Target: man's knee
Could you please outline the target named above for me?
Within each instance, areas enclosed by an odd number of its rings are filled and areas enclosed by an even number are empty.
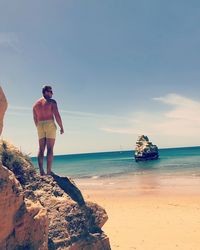
[[[38,156],[39,155],[40,156],[44,156],[44,153],[45,149],[43,148],[39,148]]]
[[[53,147],[48,147],[47,150],[47,155],[53,155]]]

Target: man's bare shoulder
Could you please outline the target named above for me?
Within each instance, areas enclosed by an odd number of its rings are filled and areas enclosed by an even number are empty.
[[[43,103],[43,98],[41,98],[35,102],[33,106],[33,108],[37,108],[39,106]]]
[[[58,104],[57,103],[56,100],[52,99],[50,99],[49,102],[54,105]]]

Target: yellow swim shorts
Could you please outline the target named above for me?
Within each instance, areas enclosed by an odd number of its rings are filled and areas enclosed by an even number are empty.
[[[56,138],[56,130],[57,128],[54,121],[52,120],[48,120],[44,121],[40,121],[37,126],[38,135],[39,139],[45,138],[54,139]]]

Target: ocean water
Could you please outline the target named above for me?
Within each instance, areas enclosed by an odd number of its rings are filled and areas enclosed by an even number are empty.
[[[135,162],[134,157],[134,151],[121,151],[113,152],[91,153],[84,154],[62,155],[55,156],[53,164],[52,171],[60,175],[70,177],[74,179],[82,179],[87,178],[95,180],[95,179],[112,178],[121,178],[129,176],[146,176],[150,175],[175,176],[189,176],[196,177],[200,176],[200,147],[185,147],[183,148],[174,148],[160,149],[159,152],[160,156],[158,160],[138,162]],[[35,156],[32,161],[37,170],[37,160]]]

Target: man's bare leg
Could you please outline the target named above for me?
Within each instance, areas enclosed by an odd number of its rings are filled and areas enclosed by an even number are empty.
[[[40,173],[41,175],[45,175],[44,169],[43,169],[44,153],[46,145],[46,138],[43,138],[39,140],[39,147],[38,158],[38,162]]]
[[[53,151],[55,140],[56,139],[51,139],[47,138],[46,140],[47,144],[47,175],[50,175],[51,173],[52,166],[53,156]]]

